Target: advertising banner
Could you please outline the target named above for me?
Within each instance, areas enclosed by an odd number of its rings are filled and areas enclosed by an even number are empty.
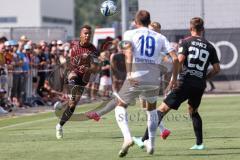
[[[238,28],[233,29],[206,29],[205,35],[206,39],[210,41],[213,44],[217,51],[218,56],[220,60],[221,71],[220,74],[215,77],[214,80],[218,80],[222,81],[229,80],[239,80],[240,78],[240,58],[239,54],[240,50],[240,28]],[[185,37],[189,36],[190,34],[188,30],[174,30],[172,31],[163,31],[163,34],[172,42],[177,42]]]

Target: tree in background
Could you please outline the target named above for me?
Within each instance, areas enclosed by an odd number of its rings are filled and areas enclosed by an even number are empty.
[[[108,17],[103,17],[105,16],[101,15],[100,10],[99,8],[102,1],[90,0],[75,0],[75,32],[77,37],[79,34],[79,28],[84,24],[88,24],[92,26],[94,28],[99,26],[100,27],[111,27],[113,22],[116,21],[120,21],[121,14],[116,14],[112,16]]]
[[[113,0],[118,2],[119,13],[109,17],[102,16],[99,9],[101,4],[104,0],[75,0],[75,36],[78,37],[79,33],[79,28],[84,24],[88,24],[92,26],[93,28],[98,27],[112,27],[115,22],[116,25],[116,22],[121,23],[121,8],[120,10],[121,4],[121,0]],[[133,8],[135,8],[136,11],[136,6],[138,6],[138,0],[130,0],[129,3],[130,13],[135,11],[134,10]],[[130,14],[130,21],[131,19],[132,18]]]

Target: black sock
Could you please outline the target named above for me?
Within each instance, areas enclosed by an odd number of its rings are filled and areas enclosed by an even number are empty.
[[[192,121],[195,134],[196,138],[196,143],[197,145],[201,145],[203,143],[202,128],[202,120],[198,112],[197,113],[193,113],[192,116]]]
[[[159,118],[158,125],[160,124],[164,115],[161,111],[157,110],[158,118]],[[148,128],[146,128],[144,135],[142,138],[143,143],[144,141],[149,139],[148,132]]]
[[[164,113],[158,110],[157,111],[159,121],[158,122],[158,126],[159,126],[161,122],[164,115]]]
[[[59,124],[62,126],[69,120],[73,113],[75,109],[75,107],[70,107],[68,106],[66,110],[64,112],[62,116]]]
[[[142,138],[142,142],[144,142],[144,141],[149,139],[148,130],[148,126],[145,131],[144,136]]]

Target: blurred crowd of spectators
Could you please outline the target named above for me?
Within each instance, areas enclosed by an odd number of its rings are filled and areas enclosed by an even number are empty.
[[[0,37],[0,113],[6,113],[12,111],[14,108],[21,109],[38,105],[47,105],[52,106],[57,101],[62,101],[68,98],[66,95],[67,94],[64,88],[64,82],[67,72],[68,63],[70,56],[71,42],[64,42],[61,40],[54,40],[48,43],[43,40],[38,43],[34,43],[23,34],[18,40],[9,40],[5,37]],[[118,52],[117,48],[119,39],[114,40],[110,38],[111,39],[106,39],[106,43],[102,46],[99,52],[99,59],[102,65],[100,73],[91,76],[90,82],[87,86],[83,97],[89,102],[93,101],[99,98],[109,98],[112,90],[112,82],[110,74],[110,56]]]

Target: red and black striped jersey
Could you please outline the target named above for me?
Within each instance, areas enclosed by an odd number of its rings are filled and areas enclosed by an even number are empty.
[[[72,45],[70,55],[71,55],[70,60],[70,69],[74,71],[76,74],[81,75],[85,74],[81,72],[79,68],[82,64],[83,65],[87,67],[89,67],[91,62],[90,57],[91,56],[98,56],[98,53],[96,47],[92,44],[91,43],[87,46],[81,46],[79,41],[76,41],[72,42]]]

